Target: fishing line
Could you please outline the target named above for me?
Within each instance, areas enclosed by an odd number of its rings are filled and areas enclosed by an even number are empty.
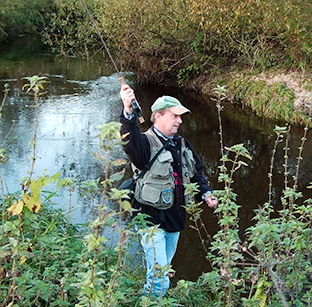
[[[126,85],[126,83],[119,70],[102,36],[95,22],[93,17],[90,12],[84,0],[81,0],[82,3],[94,27],[111,61],[119,78],[119,80],[121,83],[121,85]],[[142,111],[140,106],[136,99],[133,99],[132,101],[133,111],[137,113],[139,122],[142,123],[145,121],[142,115]]]

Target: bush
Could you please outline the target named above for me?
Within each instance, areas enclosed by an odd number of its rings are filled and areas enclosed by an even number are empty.
[[[44,20],[48,18],[52,8],[53,4],[53,0],[49,0],[47,1],[43,0],[25,1],[17,0],[13,3],[9,0],[3,0],[0,4],[0,42],[9,36],[17,36],[19,35],[39,33],[43,26]]]
[[[311,63],[312,58],[311,35],[311,21],[309,14],[312,5],[310,1],[306,0],[298,2],[293,0],[283,1],[258,0],[246,1],[217,1],[205,0],[200,2],[193,0],[184,1],[180,0],[176,1],[126,0],[121,2],[114,0],[105,2],[97,0],[92,2],[86,1],[89,8],[96,21],[101,33],[111,48],[117,52],[120,66],[124,69],[129,69],[137,73],[139,79],[143,82],[164,82],[168,77],[179,75],[180,79],[191,79],[199,73],[209,70],[215,65],[227,65],[231,63],[238,63],[252,68],[289,67],[307,69]],[[73,41],[69,49],[74,45],[82,50],[93,48],[97,41],[97,48],[101,48],[101,44],[79,1],[61,1],[55,0],[55,4],[57,8],[51,17],[52,22],[46,29],[44,35],[51,45],[58,46],[66,45],[66,41]],[[63,38],[57,35],[64,33]]]

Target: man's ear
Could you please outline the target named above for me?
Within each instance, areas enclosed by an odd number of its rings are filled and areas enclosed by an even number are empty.
[[[162,115],[158,112],[155,112],[155,120],[158,120],[161,116]]]

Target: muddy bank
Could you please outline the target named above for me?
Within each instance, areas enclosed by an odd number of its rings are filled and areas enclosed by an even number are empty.
[[[185,88],[199,93],[208,98],[214,96],[214,89],[217,84],[227,88],[227,103],[239,104],[242,108],[247,107],[254,111],[258,116],[265,117],[275,120],[302,126],[306,125],[309,120],[309,113],[311,112],[312,92],[312,80],[311,75],[290,71],[285,71],[263,72],[257,74],[246,71],[241,71],[237,72],[229,72],[216,76],[205,74],[199,76],[186,84]]]

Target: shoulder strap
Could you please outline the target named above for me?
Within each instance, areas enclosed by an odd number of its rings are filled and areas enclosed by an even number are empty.
[[[147,164],[145,167],[145,168],[149,170],[150,169],[152,165],[160,154],[166,147],[167,149],[167,147],[169,143],[169,141],[166,141],[156,154],[154,156]]]
[[[169,144],[169,140],[166,141],[165,144],[162,144],[156,135],[150,129],[144,134],[146,134],[149,140],[150,144],[155,145],[162,145],[162,146],[154,156],[145,166],[138,175],[137,179],[138,178],[142,178],[147,171],[150,170],[151,167],[157,158],[161,153]]]
[[[169,142],[167,140],[166,142],[155,155],[145,166],[138,175],[137,179],[138,178],[142,178],[147,171],[150,170],[150,169],[152,165],[163,150],[168,146]]]
[[[182,149],[186,148],[185,141],[185,140],[182,136],[181,141],[181,147]]]

